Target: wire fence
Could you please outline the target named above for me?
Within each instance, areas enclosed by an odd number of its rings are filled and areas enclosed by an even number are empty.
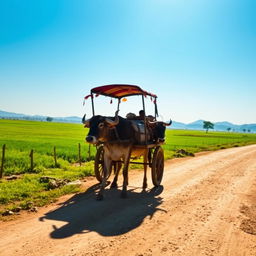
[[[38,152],[34,149],[32,149],[28,152],[24,151],[22,152],[22,156],[20,156],[21,152],[17,153],[16,151],[10,150],[11,156],[8,157],[8,149],[5,143],[4,145],[3,143],[2,150],[0,166],[0,179],[2,179],[6,170],[12,168],[14,173],[30,172],[31,173],[37,171],[35,168],[39,160],[40,160],[42,166],[47,167],[56,168],[60,168],[64,160],[58,156],[58,149],[55,145],[52,150],[52,154],[43,157],[42,153]],[[85,151],[83,156],[82,154],[81,145],[82,144],[78,143],[77,150],[77,156],[75,162],[79,164],[79,166],[85,165],[85,163],[90,161],[94,159],[92,156],[92,149],[90,144],[86,153]],[[12,171],[8,171],[7,174],[13,173]]]

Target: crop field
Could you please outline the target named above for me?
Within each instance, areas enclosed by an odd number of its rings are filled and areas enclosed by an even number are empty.
[[[84,162],[88,155],[88,146],[84,142],[85,132],[86,132],[82,125],[59,123],[49,123],[29,121],[0,120],[0,145],[6,144],[6,154],[5,173],[10,174],[26,172],[29,168],[29,152],[33,149],[35,153],[35,169],[39,169],[43,167],[49,168],[54,166],[53,155],[54,146],[56,148],[56,154],[58,159],[58,163],[63,167],[69,163],[75,163],[78,159],[78,144],[81,143],[81,157]]]
[[[19,179],[9,181],[5,179],[0,180],[0,206],[3,205],[19,202],[19,205],[25,205],[24,208],[28,207],[27,202],[33,200],[38,205],[42,205],[63,194],[78,191],[76,186],[66,188],[65,186],[58,189],[49,189],[48,183],[39,183],[40,177],[44,175],[62,179],[75,180],[89,175],[93,175],[93,158],[95,154],[95,147],[89,147],[84,140],[88,130],[84,128],[82,124],[53,123],[49,122],[24,121],[15,120],[0,120],[0,147],[6,146],[3,176],[7,177],[11,175],[18,175]],[[256,134],[243,133],[214,132],[179,130],[166,130],[166,144],[164,145],[165,159],[169,159],[175,157],[182,157],[196,152],[226,148],[252,144],[256,144]],[[31,171],[30,158],[29,156],[32,149],[34,152],[34,166]],[[81,156],[82,166],[79,165],[78,148],[79,142],[81,146]],[[54,147],[56,148],[56,152],[57,166],[53,156]],[[138,166],[131,165],[132,169]]]
[[[248,145],[256,143],[256,134],[244,133],[222,132],[218,132],[210,131],[207,133],[204,131],[180,130],[166,130],[166,144],[164,145],[165,153],[165,158],[168,159],[175,157],[178,150],[183,149],[190,153],[194,153],[204,151],[215,150],[233,147]]]
[[[21,121],[17,120],[0,120],[0,148],[4,143],[6,146],[5,175],[24,173],[29,172],[30,166],[29,154],[32,149],[34,150],[35,167],[35,171],[39,171],[45,168],[50,168],[55,167],[53,155],[54,147],[56,147],[56,151],[58,167],[68,167],[70,164],[78,162],[78,145],[81,144],[81,160],[84,162],[94,158],[95,152],[95,147],[91,147],[89,153],[89,146],[84,140],[88,130],[84,128],[82,124],[53,123],[49,122]],[[256,143],[256,134],[242,133],[213,132],[182,130],[166,130],[166,143],[164,146],[166,159],[172,158],[177,150],[182,149],[192,153],[207,150],[212,150],[229,147],[245,145]]]

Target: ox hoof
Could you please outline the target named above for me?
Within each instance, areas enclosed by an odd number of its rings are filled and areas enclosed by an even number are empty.
[[[126,191],[122,191],[121,194],[121,198],[127,198],[127,194]]]
[[[118,188],[117,183],[112,183],[111,186],[111,188],[117,188],[117,186]]]
[[[142,188],[142,193],[146,193],[147,192],[146,188]]]
[[[143,189],[144,191],[147,187],[147,184],[143,184]]]
[[[96,200],[100,201],[104,199],[102,198],[104,198],[102,194],[97,194],[96,199]]]

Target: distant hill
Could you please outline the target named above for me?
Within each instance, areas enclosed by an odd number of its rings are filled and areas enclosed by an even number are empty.
[[[17,113],[2,111],[0,109],[0,119],[9,119],[26,120],[45,121],[46,121],[47,116],[35,115],[28,115]],[[81,117],[71,116],[69,117],[51,117],[54,119],[51,121],[55,122],[59,122],[74,123],[81,123]]]
[[[186,129],[186,124],[179,122],[173,121],[171,127],[171,128],[178,129]]]
[[[256,132],[256,124],[245,124],[239,125],[233,124],[229,122],[225,121],[221,122],[218,122],[214,123],[214,130],[217,131],[227,131],[228,128],[230,128],[230,131],[239,132],[244,132],[244,131],[248,132],[248,130],[251,132]],[[176,125],[176,122],[173,122],[173,124],[171,127],[174,129],[180,129],[199,130],[203,130],[203,124],[204,120],[198,120],[194,122],[188,124],[178,123],[178,125]],[[182,126],[181,124],[182,124],[184,125]]]
[[[221,122],[218,122],[214,123],[214,130],[217,131],[225,131],[229,128],[233,131],[238,132],[242,132],[245,130],[247,133],[249,129],[249,131],[252,132],[256,132],[256,124],[246,124],[238,125],[225,121]],[[46,121],[47,116],[35,115],[28,115],[17,113],[2,111],[0,109],[0,119],[10,119],[25,120]],[[199,130],[203,130],[203,121],[205,120],[198,120],[191,123],[185,124],[185,123],[173,121],[171,128],[172,129],[178,129]],[[76,123],[81,123],[81,117],[73,116],[69,116],[71,117],[52,117],[54,122]]]
[[[186,125],[186,129],[197,130],[202,130],[203,128],[203,124],[204,120],[198,120],[196,121],[195,121]]]

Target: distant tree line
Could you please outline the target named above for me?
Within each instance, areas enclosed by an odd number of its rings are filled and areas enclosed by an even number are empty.
[[[7,120],[20,120],[35,121],[46,121],[50,122],[54,120],[53,119],[52,117],[42,118],[38,117],[40,118],[34,117],[25,116],[23,117],[0,117],[0,119]]]
[[[214,129],[214,123],[213,123],[209,121],[203,121],[203,129],[207,130],[206,131],[207,134],[209,130],[210,129]],[[246,128],[242,129],[242,131],[245,133],[246,132],[250,133],[251,131],[251,129],[244,129]],[[233,129],[230,127],[228,127],[227,130],[229,132]],[[235,131],[234,128],[233,131]]]

